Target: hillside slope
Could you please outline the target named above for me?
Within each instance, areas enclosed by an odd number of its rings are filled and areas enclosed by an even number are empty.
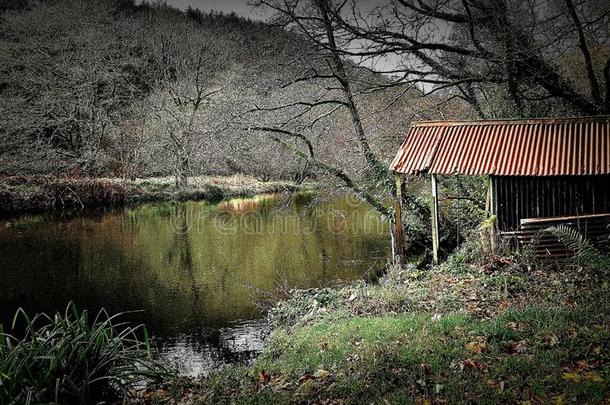
[[[353,130],[347,111],[330,111],[332,106],[319,106],[302,115],[298,102],[337,97],[336,85],[326,80],[301,81],[297,79],[311,74],[313,68],[326,62],[305,38],[279,28],[231,15],[207,14],[194,10],[182,11],[161,5],[136,5],[132,0],[104,0],[97,2],[59,0],[33,3],[29,8],[4,9],[0,16],[0,174],[77,174],[130,177],[163,176],[182,172],[188,175],[251,174],[262,180],[298,178],[311,173],[305,163],[270,139],[267,133],[248,130],[254,126],[273,126],[292,117],[290,130],[305,131],[314,145],[318,157],[358,175],[366,167],[354,141]],[[356,97],[373,147],[389,161],[412,119],[437,117],[438,107],[434,97],[419,98],[414,91],[399,99],[404,89],[391,88],[381,92],[363,92]],[[349,65],[357,83],[388,82],[384,77]],[[288,139],[298,147],[304,146],[294,139]],[[276,108],[287,104],[295,104],[290,108]],[[317,117],[316,124],[308,126]]]
[[[193,73],[199,68],[199,85],[211,89],[221,83],[232,91],[246,87],[268,88],[280,78],[281,72],[273,68],[289,58],[296,58],[301,45],[298,38],[266,26],[233,16],[207,15],[195,12],[184,13],[164,6],[136,6],[129,1],[115,0],[89,2],[65,1],[38,3],[27,10],[8,10],[1,14],[0,35],[0,141],[1,145],[0,172],[57,173],[76,168],[90,172],[119,172],[130,163],[137,164],[136,171],[166,171],[160,161],[125,155],[134,153],[141,143],[147,147],[138,152],[154,155],[154,145],[142,132],[152,132],[144,122],[157,118],[167,121],[162,107],[155,109],[182,88],[194,87]],[[254,81],[249,67],[256,66],[263,75]],[[162,151],[166,145],[155,145]]]

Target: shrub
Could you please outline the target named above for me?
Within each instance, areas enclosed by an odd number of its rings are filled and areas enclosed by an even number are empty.
[[[214,202],[221,201],[225,196],[223,189],[215,185],[211,184],[207,184],[206,186],[205,184],[205,188],[206,200]]]
[[[147,334],[143,326],[132,327],[123,322],[116,322],[121,314],[110,316],[102,309],[91,323],[87,311],[79,312],[71,302],[63,313],[58,312],[53,316],[38,314],[31,319],[21,308],[16,312],[12,327],[14,331],[18,323],[25,323],[21,340],[0,330],[0,403],[59,403],[90,402],[103,399],[114,399],[127,396],[135,385],[158,380],[169,375],[168,371],[151,359],[151,352]],[[139,332],[145,337],[142,341],[138,337]]]
[[[43,176],[10,176],[8,177],[0,177],[0,207],[3,212],[17,212],[50,209],[79,209],[87,207],[121,205],[127,200],[127,191],[123,185],[109,180],[85,178]]]
[[[54,208],[80,208],[103,205],[121,205],[126,199],[126,189],[120,184],[106,180],[93,179],[47,178],[42,182],[43,190],[47,197],[51,201],[50,205]]]
[[[271,309],[268,314],[268,318],[270,325],[274,327],[285,326],[291,326],[299,321],[305,320],[309,317],[313,317],[321,311],[325,311],[334,305],[339,303],[342,298],[342,291],[332,288],[315,289],[295,290],[290,290],[290,297],[286,300],[278,302],[276,306]]]

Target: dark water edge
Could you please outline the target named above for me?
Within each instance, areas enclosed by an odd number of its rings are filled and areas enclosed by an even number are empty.
[[[251,361],[262,349],[267,330],[263,314],[254,303],[265,293],[278,287],[309,288],[356,280],[383,267],[389,251],[386,225],[365,205],[347,197],[317,203],[312,193],[291,195],[270,195],[224,201],[217,204],[202,202],[158,203],[66,215],[26,215],[0,221],[0,252],[3,258],[0,273],[0,323],[7,329],[17,308],[23,307],[28,313],[62,311],[70,300],[79,307],[94,313],[103,307],[111,313],[139,310],[124,317],[131,322],[145,325],[154,339],[162,360],[179,369],[182,374],[193,376],[210,373],[228,364]]]
[[[226,326],[217,329],[213,328],[206,328],[198,332],[193,332],[186,334],[182,334],[155,342],[163,364],[168,364],[176,368],[179,374],[191,377],[205,376],[218,371],[231,364],[248,364],[254,360],[265,347],[265,343],[269,333],[268,323],[264,317],[260,319],[242,320],[231,322]]]

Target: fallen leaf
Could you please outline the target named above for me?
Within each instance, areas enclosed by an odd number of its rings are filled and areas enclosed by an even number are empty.
[[[330,374],[329,372],[323,369],[318,369],[312,376],[318,379],[323,379],[327,378]]]
[[[428,376],[432,374],[432,370],[430,365],[424,363],[423,362],[420,366],[426,376]]]
[[[583,360],[580,360],[568,367],[564,367],[564,369],[568,372],[579,373],[586,370],[590,369],[593,367],[587,361]]]
[[[268,383],[271,379],[271,375],[266,372],[264,370],[260,372],[259,377],[259,381],[264,383]]]
[[[510,306],[510,302],[506,300],[503,300],[497,303],[497,307],[500,309],[505,309],[509,307]]]
[[[487,365],[476,360],[472,359],[466,359],[460,363],[460,368],[461,370],[468,369],[477,369],[481,370],[487,368]]]
[[[547,346],[551,347],[555,346],[559,343],[559,339],[558,338],[555,334],[550,334],[552,335],[549,335],[544,338],[544,342]]]
[[[525,352],[527,349],[527,342],[526,340],[523,340],[519,341],[510,341],[508,346],[507,351],[510,354],[516,354]]]
[[[579,375],[575,373],[563,373],[562,378],[567,381],[571,381],[576,382],[580,381],[581,378],[580,375]]]
[[[156,389],[158,390],[150,391],[144,393],[144,397],[153,399],[154,398],[161,398],[167,395],[167,391],[162,389]]]
[[[478,342],[474,341],[476,342],[470,342],[465,345],[465,348],[470,352],[476,354],[484,353],[488,351],[488,347],[487,347],[486,343]]]
[[[298,381],[300,385],[306,382],[314,379],[314,377],[313,376],[309,374],[306,374],[301,377],[300,377]]]
[[[508,327],[514,331],[521,331],[522,329],[522,328],[518,323],[514,322],[509,322],[508,324],[507,322],[507,327]]]
[[[598,383],[604,382],[604,379],[599,375],[594,372],[588,372],[585,374],[585,378],[590,381],[595,382],[600,382]]]

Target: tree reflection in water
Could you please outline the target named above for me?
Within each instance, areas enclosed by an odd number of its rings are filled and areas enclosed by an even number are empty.
[[[390,250],[386,227],[369,208],[345,198],[316,203],[308,196],[263,196],[249,200],[234,200],[216,204],[202,202],[156,203],[137,207],[76,214],[70,217],[25,216],[0,222],[0,253],[3,259],[0,274],[0,323],[9,325],[16,309],[22,306],[28,313],[61,311],[71,299],[81,308],[95,312],[103,306],[111,313],[142,310],[128,316],[132,322],[145,323],[166,359],[185,359],[181,352],[194,354],[189,375],[228,362],[246,359],[258,351],[262,343],[257,323],[234,323],[239,320],[260,319],[263,315],[252,301],[252,290],[272,291],[278,283],[296,288],[325,286],[338,280],[357,280],[370,269],[382,267]]]

